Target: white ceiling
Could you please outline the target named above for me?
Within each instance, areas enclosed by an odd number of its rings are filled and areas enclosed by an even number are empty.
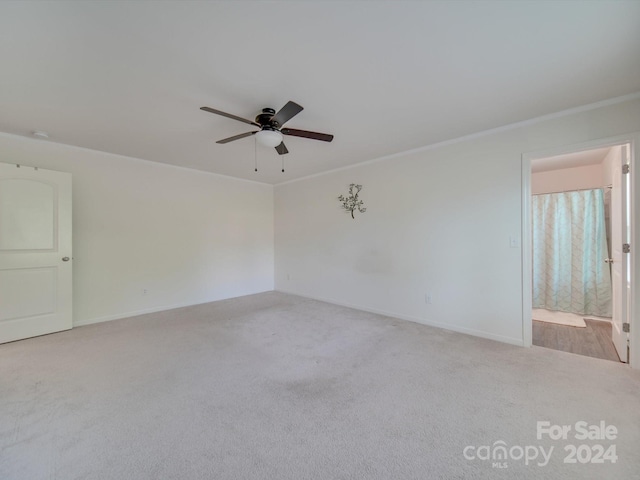
[[[23,2],[0,2],[0,131],[23,135],[39,129],[48,132],[53,141],[270,183],[280,182],[392,154],[581,105],[640,91],[640,2],[521,1],[341,2],[186,2]],[[258,146],[259,173],[254,173],[254,140],[249,138],[225,145],[215,144],[216,140],[251,130],[251,126],[198,110],[205,105],[251,119],[265,106],[279,108],[291,99],[306,108],[286,126],[335,134],[332,144],[287,136],[286,173],[280,173],[280,159],[274,149]]]

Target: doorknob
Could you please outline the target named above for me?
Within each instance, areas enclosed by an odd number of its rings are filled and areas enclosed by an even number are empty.
[[[608,258],[604,260],[605,263],[610,264],[614,262],[613,258]]]
[[[68,257],[64,257],[63,256],[62,261],[67,262],[71,259]]]

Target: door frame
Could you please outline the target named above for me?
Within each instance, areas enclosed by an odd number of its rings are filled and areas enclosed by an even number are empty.
[[[639,255],[635,255],[635,250],[639,248],[640,234],[640,221],[637,221],[637,216],[640,212],[638,193],[640,188],[640,162],[638,149],[640,145],[640,131],[627,134],[574,144],[523,153],[521,159],[521,185],[522,197],[521,201],[522,266],[522,311],[523,343],[525,347],[532,347],[532,255],[531,251],[532,239],[531,212],[531,160],[576,152],[614,146],[629,143],[630,147],[629,159],[630,165],[630,187],[628,192],[631,218],[630,240],[631,244],[630,270],[631,288],[629,302],[629,314],[630,330],[629,341],[630,349],[629,364],[632,368],[640,369],[640,322],[637,315],[639,306],[636,300],[640,298],[640,266]]]

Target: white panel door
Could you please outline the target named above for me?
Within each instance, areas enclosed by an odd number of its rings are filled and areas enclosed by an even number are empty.
[[[627,307],[629,260],[628,254],[623,253],[623,244],[628,242],[627,207],[627,184],[628,175],[623,175],[622,168],[628,161],[629,145],[622,145],[620,158],[615,158],[612,164],[611,219],[611,255],[612,261],[611,265],[612,285],[612,339],[618,354],[622,362],[628,363],[628,334],[623,329],[623,323],[628,322],[628,311]]]
[[[66,330],[72,328],[72,245],[71,174],[10,164],[0,163],[0,343]]]

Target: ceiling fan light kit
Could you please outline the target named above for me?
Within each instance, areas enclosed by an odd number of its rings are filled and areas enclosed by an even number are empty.
[[[240,122],[249,124],[260,128],[260,130],[247,132],[223,139],[215,142],[219,144],[224,144],[247,137],[255,135],[257,142],[265,146],[274,147],[279,155],[287,154],[288,150],[283,141],[283,135],[295,136],[299,137],[328,142],[333,141],[333,135],[296,129],[282,128],[285,123],[303,110],[303,107],[290,100],[284,107],[277,112],[271,108],[263,108],[261,113],[257,115],[253,121],[209,107],[201,107],[201,110],[236,120]]]
[[[256,137],[257,141],[261,144],[268,147],[276,147],[282,143],[283,139],[282,133],[276,130],[264,129],[257,132]]]

